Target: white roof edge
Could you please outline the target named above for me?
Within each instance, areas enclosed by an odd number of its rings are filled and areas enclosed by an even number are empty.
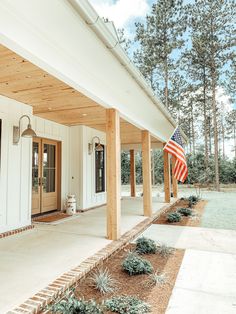
[[[67,0],[78,13],[83,18],[87,25],[89,25],[100,39],[126,69],[140,87],[144,90],[147,95],[157,107],[164,115],[174,128],[177,126],[175,121],[169,112],[164,106],[154,93],[154,92],[145,79],[141,73],[129,58],[115,37],[111,32],[104,22],[102,18],[100,18],[98,14],[90,3],[86,0]],[[188,139],[184,132],[181,130],[182,135],[185,141],[188,142]]]

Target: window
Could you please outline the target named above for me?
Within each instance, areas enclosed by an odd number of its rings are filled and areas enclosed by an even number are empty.
[[[96,148],[95,151],[95,173],[96,189],[96,193],[105,192],[105,147],[103,144],[103,151],[96,151]],[[96,147],[99,144],[95,144]]]

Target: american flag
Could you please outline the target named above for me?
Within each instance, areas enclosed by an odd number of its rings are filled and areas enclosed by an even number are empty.
[[[186,179],[188,175],[188,171],[187,164],[184,151],[183,144],[180,131],[178,127],[177,127],[169,140],[165,145],[163,150],[171,154],[171,155],[176,157],[176,161],[174,169],[174,177],[179,181],[183,183]]]

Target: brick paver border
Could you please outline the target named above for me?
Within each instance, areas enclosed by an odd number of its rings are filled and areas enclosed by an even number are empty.
[[[3,238],[13,235],[29,230],[33,229],[34,227],[34,225],[30,225],[28,226],[27,226],[20,228],[9,231],[2,233],[0,233],[0,239]]]
[[[72,287],[76,285],[76,283],[94,268],[96,267],[114,253],[126,246],[129,242],[133,240],[147,228],[151,225],[153,221],[157,219],[160,215],[178,202],[178,199],[174,203],[163,206],[159,211],[150,218],[147,218],[133,228],[127,232],[118,240],[110,243],[102,249],[92,256],[88,258],[76,267],[65,273],[58,278],[50,284],[45,288],[14,309],[8,312],[7,314],[17,314],[21,313],[32,314],[42,313],[41,309],[52,302],[56,298],[62,295],[67,289]]]

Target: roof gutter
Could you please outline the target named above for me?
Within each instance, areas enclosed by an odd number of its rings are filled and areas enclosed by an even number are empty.
[[[141,87],[156,106],[164,115],[174,128],[178,125],[176,123],[168,111],[154,93],[151,87],[150,87],[141,73],[129,58],[119,43],[117,39],[110,31],[104,22],[102,18],[100,18],[98,14],[87,0],[67,0],[78,13],[83,18],[87,25],[89,25],[100,39],[119,61],[126,69],[131,76],[137,83]],[[181,131],[182,135],[186,142],[188,141],[187,136]]]

